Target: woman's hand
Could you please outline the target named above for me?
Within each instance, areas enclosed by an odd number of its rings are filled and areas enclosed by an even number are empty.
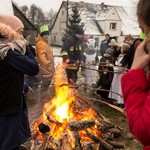
[[[144,68],[148,63],[149,65],[150,59],[150,55],[145,52],[145,47],[147,43],[147,42],[145,39],[137,48],[135,52],[134,59],[132,64],[131,69],[135,69]]]

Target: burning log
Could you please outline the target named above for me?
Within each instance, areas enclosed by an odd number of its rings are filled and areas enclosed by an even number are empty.
[[[100,138],[97,137],[91,133],[87,130],[85,130],[87,135],[93,140],[95,141],[93,142],[96,142],[101,143],[99,144],[107,150],[112,150],[113,148],[113,146],[108,143]]]
[[[74,131],[75,145],[75,150],[82,150],[82,147],[80,142],[81,138],[77,131]]]
[[[81,100],[88,105],[93,108],[93,111],[94,109],[97,115],[96,117],[99,122],[104,124],[105,127],[109,128],[113,128],[114,127],[119,129],[120,130],[124,130],[120,127],[115,125],[106,118],[95,109],[92,101],[94,101],[93,99],[91,102],[91,99],[82,95],[78,92],[76,93],[76,97],[80,102]],[[121,111],[122,109],[116,106],[114,106],[112,105],[112,109],[113,108],[121,112],[123,111]],[[107,104],[110,106],[111,104]],[[105,101],[104,103],[106,103]]]
[[[99,150],[99,149],[97,149],[97,147],[99,148],[98,146],[99,146],[99,144],[93,142],[83,142],[82,146],[83,150],[96,150],[96,149]]]
[[[60,150],[60,143],[53,138],[54,137],[50,135],[48,139],[55,147],[55,150]]]
[[[44,140],[44,141],[40,147],[39,146],[38,150],[44,150],[46,148],[47,140],[48,139]]]
[[[50,123],[54,123],[60,126],[63,124],[61,123],[53,117],[49,115],[47,115],[47,119]]]
[[[91,150],[100,150],[100,144],[97,144],[95,143],[91,145],[91,149],[89,150],[93,149]]]
[[[61,149],[59,150],[72,150],[72,147],[69,141],[69,139],[67,134],[66,134],[64,135],[63,135],[61,139],[60,144]]]
[[[50,127],[49,126],[42,123],[41,122],[38,126],[40,132],[42,133],[46,133],[50,131]]]
[[[69,122],[69,126],[70,130],[75,131],[81,130],[92,127],[95,125],[95,121],[93,120],[88,120],[86,121],[77,121],[79,122],[75,121]]]
[[[49,141],[54,145],[57,150],[60,150],[60,145],[51,135],[45,134],[50,131],[50,127],[49,126],[42,123],[41,122],[38,126],[39,130],[42,134],[42,135],[44,138],[45,139],[41,146],[36,150],[45,150],[46,147],[47,149],[47,144]],[[51,150],[54,148],[50,148]]]

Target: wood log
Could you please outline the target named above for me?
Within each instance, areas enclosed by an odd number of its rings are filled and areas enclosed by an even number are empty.
[[[101,147],[103,147],[107,150],[112,150],[113,148],[114,147],[102,139],[97,137],[93,134],[91,133],[87,130],[85,130],[87,135],[95,142],[100,143]]]
[[[44,150],[46,148],[47,140],[48,139],[45,139],[41,146],[40,146],[38,150]]]
[[[54,145],[55,149],[56,150],[60,150],[60,143],[53,138],[53,136],[49,135],[48,140]]]
[[[84,142],[82,143],[82,148],[83,150],[94,150],[92,149],[92,145],[94,142]],[[97,144],[97,143],[96,143]],[[95,149],[94,149],[95,150]]]
[[[109,145],[110,144],[115,148],[124,148],[124,144],[120,142],[116,141],[112,141],[108,140]]]
[[[105,117],[96,110],[94,106],[92,101],[96,101],[94,100],[96,99],[91,99],[87,97],[82,95],[82,94],[78,92],[77,91],[75,95],[78,100],[82,100],[83,101],[87,104],[88,104],[90,108],[91,106],[96,113],[100,123],[101,123],[101,122],[105,124],[106,122],[109,126],[110,124],[110,128],[115,126],[117,128],[121,130],[124,130],[120,127],[115,125],[111,122]],[[124,110],[114,105],[110,104],[106,102],[104,102],[106,104],[111,107],[119,111],[120,113],[121,111],[124,115],[124,111],[121,110]],[[97,101],[101,101],[103,103],[103,101],[99,100],[96,100]]]
[[[35,145],[34,140],[31,140],[31,145],[30,150],[35,150]]]
[[[111,134],[113,134],[114,139],[115,138],[117,138],[121,137],[121,131],[119,129],[115,128],[112,128],[108,130]]]
[[[77,131],[74,131],[74,135],[75,143],[75,150],[82,150],[82,147],[80,142],[81,138]]]
[[[91,145],[91,149],[94,150],[100,150],[100,144],[99,143],[97,144],[95,143]]]
[[[60,146],[60,150],[72,150],[72,147],[69,141],[68,136],[66,133],[65,136],[64,134],[62,138],[61,136]]]
[[[61,123],[53,117],[49,115],[47,115],[47,119],[50,123],[54,123],[60,126],[63,124]]]
[[[88,120],[86,121],[77,121],[69,122],[69,127],[71,131],[76,131],[81,130],[92,127],[95,125],[95,121],[93,120]]]
[[[40,123],[38,126],[39,131],[42,133],[46,133],[50,131],[50,127],[47,125],[43,123]]]

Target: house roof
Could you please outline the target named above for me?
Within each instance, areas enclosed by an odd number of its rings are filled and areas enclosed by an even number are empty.
[[[90,21],[85,21],[84,27],[85,33],[85,35],[90,35],[88,34],[95,35],[101,35],[101,34],[103,31],[102,30],[100,31],[98,26],[97,25],[95,20],[90,20],[92,21],[88,20]]]
[[[123,35],[131,34],[134,35],[140,35],[138,34],[142,31],[140,29],[136,18],[137,18],[133,8],[129,7],[121,7],[117,6],[115,7],[120,16],[120,17],[122,21],[122,29]]]

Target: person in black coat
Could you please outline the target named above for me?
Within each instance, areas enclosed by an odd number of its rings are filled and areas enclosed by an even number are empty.
[[[102,67],[100,78],[98,80],[95,86],[93,87],[96,88],[100,88],[95,92],[104,100],[108,100],[109,91],[110,89],[114,74],[113,72],[114,70],[112,66],[106,64],[105,63]]]
[[[100,54],[103,56],[105,54],[108,47],[108,43],[109,45],[111,38],[110,40],[110,36],[111,35],[107,34],[105,35],[105,39],[101,41],[100,48]]]
[[[132,64],[135,52],[135,51],[138,46],[143,40],[142,38],[139,38],[135,39],[133,43],[129,49],[124,56],[119,65],[121,67],[125,66],[126,65],[127,65],[127,69],[130,69]]]
[[[65,69],[67,76],[69,85],[70,84],[75,84],[77,80],[77,74],[79,69],[78,65],[81,63],[82,59],[82,43],[83,39],[82,41],[84,35],[84,31],[82,27],[80,26],[79,26],[70,37],[67,38],[63,44],[62,48],[61,53],[63,59],[63,63],[66,65],[66,69]]]
[[[36,75],[39,70],[38,64],[31,50],[26,48],[26,44],[25,40],[22,35],[24,26],[20,20],[20,19],[14,16],[8,15],[4,15],[0,14],[0,150],[19,150],[19,146],[25,142],[31,135],[30,130],[28,116],[27,106],[23,91],[24,81],[24,74],[31,75]]]

